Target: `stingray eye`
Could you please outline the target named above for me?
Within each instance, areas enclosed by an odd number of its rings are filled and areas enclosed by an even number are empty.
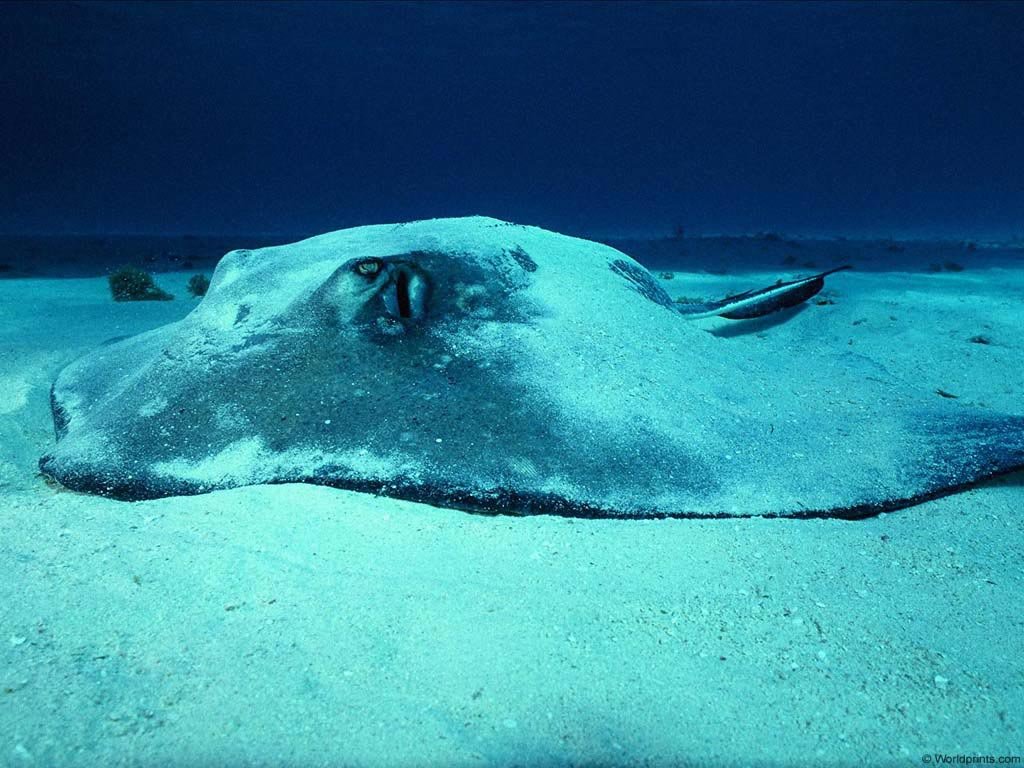
[[[364,260],[357,262],[354,268],[357,273],[366,277],[375,277],[381,270],[383,265],[380,259],[373,258]]]

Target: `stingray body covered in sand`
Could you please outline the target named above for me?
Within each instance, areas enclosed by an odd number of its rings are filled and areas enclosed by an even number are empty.
[[[59,375],[51,393],[58,443],[41,461],[43,471],[73,489],[133,500],[264,483],[311,482],[483,512],[622,517],[675,516],[862,516],[934,497],[1024,465],[1024,418],[970,409],[954,402],[927,403],[924,393],[890,380],[880,366],[843,348],[784,350],[717,337],[683,318],[650,273],[624,254],[604,245],[484,217],[347,229],[285,246],[229,253],[221,260],[203,302],[183,320],[100,348],[69,366]]]

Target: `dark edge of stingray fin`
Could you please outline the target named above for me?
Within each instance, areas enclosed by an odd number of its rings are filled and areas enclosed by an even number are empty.
[[[685,317],[694,319],[715,316],[719,316],[729,319],[750,319],[764,316],[800,304],[820,292],[824,285],[824,278],[834,273],[853,268],[849,265],[845,265],[808,277],[786,282],[780,282],[765,288],[752,290],[726,297],[722,300],[678,307],[679,313]]]

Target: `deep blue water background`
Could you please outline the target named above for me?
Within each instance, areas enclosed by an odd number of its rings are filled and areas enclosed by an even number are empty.
[[[356,224],[478,213],[589,235],[666,234],[681,224],[691,233],[780,231],[801,234],[1006,238],[1020,236],[1024,223],[1024,4],[1006,3],[220,3],[4,3],[0,42],[0,232],[318,232]]]

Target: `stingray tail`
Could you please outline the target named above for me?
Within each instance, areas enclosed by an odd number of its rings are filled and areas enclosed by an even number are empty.
[[[845,265],[812,276],[787,282],[779,282],[774,285],[733,295],[717,301],[677,306],[679,313],[689,319],[694,319],[718,316],[730,319],[747,319],[760,317],[787,308],[795,306],[814,296],[822,290],[825,277],[839,271],[851,269],[851,265]]]

